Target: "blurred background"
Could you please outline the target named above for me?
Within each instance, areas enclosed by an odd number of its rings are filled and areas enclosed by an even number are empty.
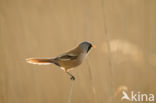
[[[68,99],[71,81],[68,75],[54,65],[43,66],[33,65],[26,63],[25,59],[31,57],[54,57],[74,47],[83,41],[91,41],[96,47],[96,49],[92,49],[88,56],[82,65],[70,72],[77,78],[74,82],[71,100],[71,103],[121,103],[122,90],[126,90],[130,96],[130,91],[145,93],[152,93],[156,95],[156,81],[155,83],[156,73],[156,26],[156,1],[154,0],[77,0],[0,0],[0,80],[0,103],[67,103]],[[129,103],[126,99],[123,103]]]

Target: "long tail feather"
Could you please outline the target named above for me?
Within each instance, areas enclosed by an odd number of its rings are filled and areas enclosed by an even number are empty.
[[[45,65],[52,64],[53,63],[51,59],[37,59],[33,58],[30,58],[26,59],[27,62],[32,64]]]

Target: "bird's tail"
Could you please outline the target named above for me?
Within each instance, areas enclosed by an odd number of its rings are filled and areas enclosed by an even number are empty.
[[[26,59],[27,62],[32,64],[45,65],[52,64],[53,63],[52,59],[37,59],[33,58],[30,58]]]

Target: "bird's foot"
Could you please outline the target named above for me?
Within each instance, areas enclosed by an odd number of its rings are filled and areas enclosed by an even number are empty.
[[[75,77],[73,76],[69,79],[74,80],[75,80]]]

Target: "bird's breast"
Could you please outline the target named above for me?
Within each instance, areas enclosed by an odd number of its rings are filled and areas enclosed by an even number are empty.
[[[82,62],[83,62],[83,61],[87,55],[87,53],[81,53],[79,57],[79,61]]]

